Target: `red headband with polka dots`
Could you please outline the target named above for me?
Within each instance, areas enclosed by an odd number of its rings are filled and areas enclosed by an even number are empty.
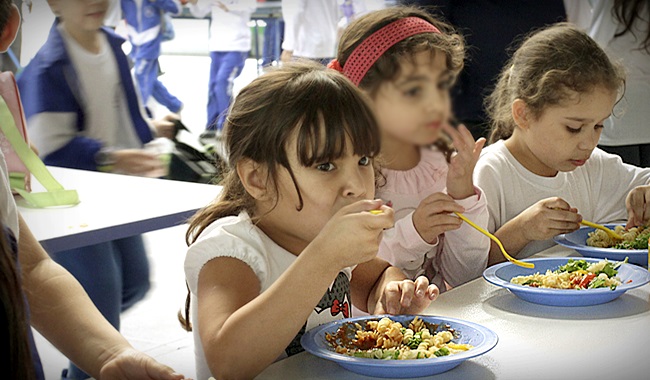
[[[397,43],[411,36],[424,33],[440,33],[439,29],[425,20],[417,17],[407,17],[393,22],[376,31],[355,48],[348,58],[343,68],[335,58],[327,66],[341,72],[358,86],[368,71],[381,55],[385,53],[388,49]]]

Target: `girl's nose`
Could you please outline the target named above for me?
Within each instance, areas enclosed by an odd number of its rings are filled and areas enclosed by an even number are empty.
[[[578,147],[583,150],[594,150],[597,145],[603,128],[594,128],[590,133],[586,134],[585,138],[582,139]]]
[[[368,178],[360,169],[356,169],[346,176],[346,181],[344,191],[344,195],[348,197],[359,197],[365,195],[367,191]]]

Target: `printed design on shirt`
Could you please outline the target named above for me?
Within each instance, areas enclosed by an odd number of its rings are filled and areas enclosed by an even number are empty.
[[[306,330],[306,322],[291,342],[285,349],[285,353],[286,353],[288,357],[299,353],[304,351],[304,349],[301,344],[300,341]]]
[[[338,314],[342,314],[344,318],[350,317],[350,283],[348,278],[344,273],[340,272],[329,289],[317,305],[314,310],[319,314],[328,309],[332,316],[337,316]]]

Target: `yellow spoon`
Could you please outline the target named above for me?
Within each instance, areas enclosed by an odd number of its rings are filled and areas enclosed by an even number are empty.
[[[602,225],[584,220],[582,220],[580,224],[602,230],[608,234],[611,237],[618,240],[623,240],[623,237],[614,231]]]
[[[458,217],[483,234],[487,236],[492,240],[496,242],[505,258],[516,265],[528,268],[535,268],[533,263],[524,262],[516,259],[509,255],[498,238],[486,230],[477,225],[461,213],[455,212]]]

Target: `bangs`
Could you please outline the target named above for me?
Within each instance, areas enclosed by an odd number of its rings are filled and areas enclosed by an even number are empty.
[[[334,86],[330,84],[310,93],[304,100],[302,117],[299,123],[297,141],[297,152],[300,164],[306,167],[319,163],[332,161],[341,158],[346,152],[348,143],[352,144],[352,151],[354,155],[373,157],[379,153],[380,147],[380,134],[375,119],[369,106],[362,94],[347,84]],[[335,80],[348,81],[342,77]]]

